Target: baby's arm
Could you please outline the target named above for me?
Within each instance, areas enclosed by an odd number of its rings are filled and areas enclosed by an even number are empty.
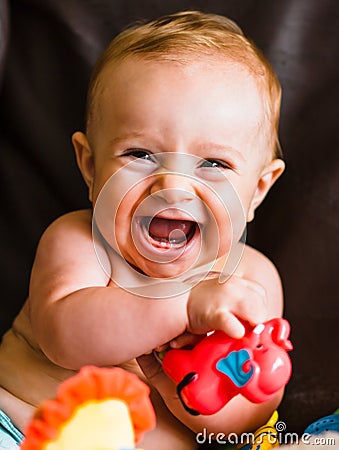
[[[54,362],[63,367],[76,369],[85,364],[108,365],[116,365],[142,354],[171,339],[185,330],[187,320],[186,309],[187,296],[161,300],[136,296],[117,287],[103,271],[97,259],[92,240],[90,211],[80,211],[63,216],[56,221],[46,230],[39,244],[32,271],[29,298],[29,310],[33,332],[44,353]]]
[[[230,283],[231,279],[223,286],[217,284],[213,285],[214,280],[205,281],[196,291],[187,304],[195,316],[190,318],[189,324],[189,331],[196,333],[204,333],[212,329],[221,329],[229,334],[241,336],[241,330],[237,324],[238,316],[254,324],[275,317],[281,317],[283,300],[280,278],[276,270],[270,261],[258,252],[250,248],[246,248],[243,261],[237,272],[236,278]],[[193,417],[184,410],[176,394],[174,383],[163,373],[157,363],[148,356],[139,360],[144,371],[161,394],[165,402],[174,415],[195,432],[201,432],[205,426],[208,432],[228,434],[232,432],[239,433],[256,429],[266,421],[280,402],[283,394],[283,389],[270,401],[260,404],[255,404],[240,396],[236,396],[220,411],[214,415]],[[219,296],[220,292],[211,292],[220,289],[225,296]],[[206,294],[200,298],[199,294]],[[175,342],[179,343],[180,337]]]

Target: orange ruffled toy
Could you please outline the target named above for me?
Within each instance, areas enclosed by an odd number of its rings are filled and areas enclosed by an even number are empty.
[[[45,401],[40,407],[26,431],[26,436],[21,446],[21,450],[132,450],[145,432],[155,427],[155,414],[149,398],[149,387],[135,375],[119,368],[102,368],[87,366],[82,368],[78,374],[62,383],[58,390],[56,399]]]

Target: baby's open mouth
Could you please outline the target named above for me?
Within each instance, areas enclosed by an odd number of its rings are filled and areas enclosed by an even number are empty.
[[[179,220],[155,217],[150,217],[146,216],[142,218],[140,223],[143,231],[151,244],[157,247],[166,249],[183,247],[189,243],[198,230],[198,225],[196,222],[188,220]]]

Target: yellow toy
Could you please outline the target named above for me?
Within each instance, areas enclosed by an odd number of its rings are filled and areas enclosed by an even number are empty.
[[[42,404],[26,431],[26,436],[20,447],[21,450],[143,450],[135,449],[135,445],[142,437],[145,432],[155,427],[155,414],[149,398],[149,388],[137,376],[119,368],[99,368],[91,366],[85,366],[78,374],[62,383],[58,390],[56,399],[48,400]]]
[[[252,442],[244,446],[241,443],[237,448],[244,450],[269,450],[275,447],[279,446],[278,436],[278,432],[275,427],[278,419],[278,414],[276,410],[274,412],[266,424],[255,431],[254,438]]]

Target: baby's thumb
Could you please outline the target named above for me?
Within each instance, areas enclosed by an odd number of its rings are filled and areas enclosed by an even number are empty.
[[[224,311],[216,317],[215,325],[215,329],[225,332],[228,336],[232,338],[239,339],[243,337],[245,333],[245,329],[243,325],[235,315],[228,311]]]

